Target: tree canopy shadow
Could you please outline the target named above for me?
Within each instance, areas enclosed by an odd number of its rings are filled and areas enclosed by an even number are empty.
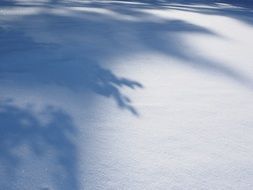
[[[175,3],[188,5],[191,4],[202,4],[213,5],[217,3],[225,3],[233,5],[238,6],[238,5],[246,7],[252,7],[253,3],[251,0],[117,0],[113,2],[124,2],[133,3],[136,5],[144,5],[149,6],[156,7],[168,4]],[[96,2],[95,0],[94,2]]]
[[[110,2],[96,1],[87,3],[78,1],[73,4],[73,8],[85,8],[84,12],[80,11],[70,11],[66,14],[54,14],[46,12],[41,12],[31,16],[27,15],[0,28],[0,40],[2,45],[0,48],[1,60],[0,71],[0,77],[24,84],[28,86],[44,84],[56,84],[73,90],[82,91],[88,90],[105,97],[110,97],[116,102],[119,107],[127,110],[136,115],[139,115],[131,102],[130,98],[125,95],[122,90],[125,86],[132,89],[143,87],[139,82],[119,76],[104,66],[104,60],[122,54],[126,55],[147,50],[162,53],[170,57],[174,57],[184,61],[185,65],[210,72],[214,72],[219,73],[235,81],[252,88],[252,81],[238,71],[219,62],[214,61],[197,54],[185,45],[184,40],[179,38],[174,34],[186,33],[211,35],[221,38],[223,37],[206,28],[178,19],[163,19],[142,11],[144,9],[156,7],[162,9],[179,9],[180,7],[171,6],[164,1],[143,1],[139,0],[139,4],[116,4],[123,1]],[[26,25],[28,19],[36,30],[29,32],[29,26]],[[58,1],[49,1],[44,6],[61,3]],[[133,20],[124,18],[129,15]],[[106,10],[111,11],[107,14]]]
[[[17,106],[11,101],[4,100],[0,102],[0,176],[0,189],[12,190],[23,189],[74,189],[78,190],[79,188],[77,165],[78,160],[76,146],[72,139],[76,136],[77,130],[70,116],[64,111],[54,107],[46,107],[39,113],[35,113],[31,106],[25,108]],[[37,181],[34,179],[37,179],[44,175],[48,181]],[[24,163],[29,162],[29,167]],[[38,165],[33,165],[33,162]]]
[[[63,56],[69,53],[65,52],[58,57],[57,53],[55,53],[55,49],[59,48],[59,45],[48,43],[39,43],[35,42],[30,38],[24,35],[24,33],[18,31],[6,29],[0,29],[0,40],[4,46],[0,47],[0,54],[2,54],[2,63],[0,66],[0,77],[9,79],[18,83],[21,83],[28,86],[46,84],[53,84],[65,87],[75,91],[91,91],[97,94],[113,99],[120,108],[128,110],[134,115],[138,115],[137,111],[131,103],[131,99],[121,92],[121,88],[126,87],[131,89],[142,88],[143,86],[139,82],[126,78],[118,76],[108,69],[102,67],[93,60],[88,58],[76,59],[74,58],[75,56],[70,55],[71,58],[66,58]],[[14,52],[21,52],[21,55],[17,54],[10,62],[9,57]],[[41,54],[47,54],[46,59],[41,58]],[[6,56],[8,61],[5,61]],[[24,55],[23,59],[20,57]]]
[[[180,38],[176,34],[186,33],[207,35],[222,38],[224,37],[204,27],[178,19],[163,19],[157,16],[142,11],[155,8],[161,9],[193,11],[208,14],[223,14],[229,17],[238,18],[251,24],[251,13],[247,12],[245,17],[239,16],[239,10],[230,10],[218,8],[214,10],[189,6],[195,2],[173,6],[169,1],[141,1],[127,2],[122,5],[119,1],[95,1],[88,3],[79,1],[73,4],[71,9],[54,7],[48,12],[40,12],[8,20],[0,20],[0,81],[10,81],[18,85],[24,85],[30,88],[34,86],[53,85],[64,87],[73,91],[88,92],[110,98],[121,108],[127,110],[137,116],[138,112],[128,96],[124,92],[124,88],[136,89],[144,86],[139,82],[119,75],[108,68],[104,62],[115,56],[130,57],[133,53],[144,52],[157,52],[183,61],[185,66],[192,67],[198,70],[203,70],[209,73],[215,72],[252,89],[252,81],[237,70],[222,63],[210,59],[196,53]],[[52,119],[44,123],[28,108],[22,108],[8,102],[0,102],[0,146],[1,150],[0,159],[1,166],[0,189],[17,189],[14,185],[7,182],[18,180],[23,157],[29,154],[41,159],[50,151],[54,152],[53,159],[56,165],[46,172],[58,189],[79,189],[78,178],[76,148],[71,139],[76,133],[76,128],[70,116],[63,111],[56,108],[48,107],[42,112]],[[53,0],[40,6],[52,6],[61,2]],[[21,6],[6,0],[0,5],[15,6]],[[28,147],[29,151],[23,155],[18,154],[23,147]],[[22,6],[34,7],[27,4]]]

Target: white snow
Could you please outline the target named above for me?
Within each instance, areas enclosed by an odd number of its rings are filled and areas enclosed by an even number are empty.
[[[139,190],[186,190],[190,189],[203,190],[250,190],[253,186],[253,52],[253,14],[252,10],[225,4],[212,4],[208,5],[194,4],[178,4],[154,5],[143,2],[91,1],[70,0],[66,1],[39,1],[18,0],[0,4],[0,189],[7,190],[73,190],[98,190],[102,189]]]

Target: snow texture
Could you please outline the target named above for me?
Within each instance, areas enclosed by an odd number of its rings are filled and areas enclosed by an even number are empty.
[[[62,0],[0,0],[0,190],[104,190],[108,189],[131,190],[251,190],[253,186],[253,15],[252,9],[242,4],[213,1],[209,3],[198,1],[172,1]]]

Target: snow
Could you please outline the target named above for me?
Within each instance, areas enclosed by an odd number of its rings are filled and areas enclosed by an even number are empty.
[[[14,0],[0,4],[0,189],[11,190],[70,190],[130,189],[141,190],[165,189],[250,190],[253,186],[253,66],[253,18],[251,9],[225,4],[154,4],[142,1],[82,1],[78,0],[52,1]]]

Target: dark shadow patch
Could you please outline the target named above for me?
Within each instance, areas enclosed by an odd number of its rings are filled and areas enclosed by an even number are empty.
[[[38,189],[42,184],[34,184],[32,180],[35,178],[39,178],[43,174],[51,182],[53,186],[60,190],[63,189],[79,189],[77,165],[78,160],[76,147],[72,140],[76,135],[77,131],[70,116],[65,112],[53,107],[47,107],[40,113],[48,118],[47,122],[45,122],[38,117],[29,107],[23,108],[16,106],[11,101],[0,101],[0,160],[1,170],[0,189],[9,189],[7,190],[22,189],[33,188]],[[40,164],[44,167],[39,170],[24,170],[23,165],[28,157],[33,157],[41,162]],[[20,184],[19,178],[27,182],[26,184],[22,183]],[[22,185],[27,185],[24,187],[19,187]],[[22,175],[20,171],[24,171]],[[51,164],[47,165],[49,161]]]
[[[124,86],[131,89],[142,88],[143,86],[138,82],[133,80],[118,76],[108,69],[104,68],[91,59],[75,59],[75,55],[70,55],[67,51],[62,54],[57,54],[57,48],[60,48],[59,45],[43,43],[37,43],[25,35],[21,32],[9,29],[5,30],[3,28],[0,32],[0,42],[4,45],[0,47],[0,52],[3,56],[0,59],[2,63],[0,66],[0,78],[4,78],[29,87],[45,84],[47,85],[54,84],[76,91],[91,91],[102,96],[114,99],[118,106],[129,111],[136,116],[139,114],[132,104],[130,98],[123,94],[121,90]]]

